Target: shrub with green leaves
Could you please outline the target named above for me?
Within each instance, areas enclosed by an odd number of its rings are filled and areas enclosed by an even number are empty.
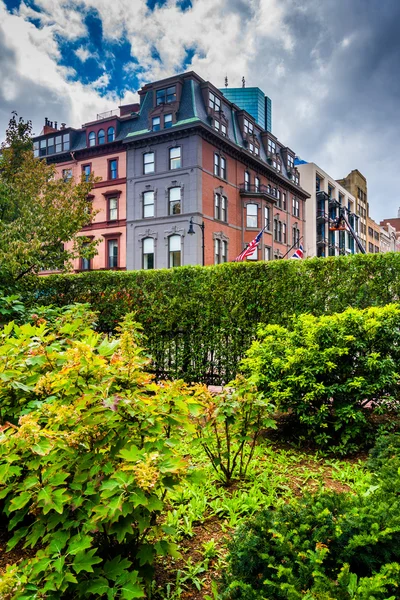
[[[301,315],[293,319],[291,330],[277,325],[270,325],[259,329],[259,339],[253,343],[242,363],[242,369],[249,382],[257,387],[264,397],[282,411],[291,413],[295,420],[295,426],[300,435],[324,449],[334,449],[342,454],[355,450],[371,440],[371,416],[382,415],[398,418],[400,405],[400,308],[397,304],[383,307],[372,307],[364,310],[348,309],[342,313],[317,317],[310,315]]]
[[[194,397],[201,402],[201,410],[199,415],[194,419],[196,430],[197,443],[203,448],[214,470],[226,485],[230,485],[234,477],[245,477],[249,466],[253,459],[257,442],[262,431],[268,428],[276,428],[275,422],[271,416],[273,408],[254,387],[248,384],[241,376],[230,384],[235,387],[225,389],[222,393],[213,395],[205,388],[199,387]]]
[[[282,504],[276,510],[267,509],[241,527],[231,542],[228,573],[225,578],[222,597],[226,600],[350,600],[396,600],[400,593],[400,498],[394,493],[388,494],[378,489],[367,494],[358,496],[327,492]]]
[[[149,362],[138,343],[137,327],[131,315],[127,315],[120,329],[119,338],[109,339],[87,327],[92,314],[78,318],[76,313],[63,318],[56,331],[45,324],[18,326],[11,323],[2,332],[2,362],[9,359],[3,348],[8,348],[10,356],[8,366],[1,372],[2,403],[7,405],[7,414],[20,415],[18,420],[6,421],[0,431],[0,510],[10,532],[9,551],[19,543],[36,551],[35,555],[8,569],[0,582],[0,597],[6,599],[114,598],[127,600],[145,596],[145,581],[150,575],[155,554],[175,554],[176,548],[165,539],[165,530],[159,519],[169,492],[188,475],[188,465],[175,448],[183,431],[194,433],[189,417],[188,391],[182,382],[167,382],[157,385],[144,370]]]

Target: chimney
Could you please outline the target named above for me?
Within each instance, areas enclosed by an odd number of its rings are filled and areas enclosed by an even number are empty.
[[[57,132],[57,123],[55,123],[56,127],[54,128],[52,120],[51,122],[46,116],[45,118],[45,124],[43,130],[41,134],[44,135],[48,134],[49,133],[54,133],[56,130]]]
[[[54,127],[57,131],[58,127],[58,124],[56,120],[54,123]]]
[[[66,123],[61,123],[61,125],[60,129],[63,130],[66,128]]]
[[[130,104],[122,106],[119,107],[120,111],[120,117],[127,115],[131,115],[130,114],[139,112],[141,106],[137,103],[133,103],[135,104]]]

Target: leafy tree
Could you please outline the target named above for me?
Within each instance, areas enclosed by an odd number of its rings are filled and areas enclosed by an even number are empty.
[[[37,273],[41,270],[55,270],[64,271],[70,268],[72,259],[84,253],[89,256],[95,253],[95,244],[77,232],[90,223],[94,215],[88,211],[87,197],[93,184],[93,178],[86,182],[65,181],[56,177],[56,168],[45,161],[34,158],[32,150],[32,126],[30,121],[25,121],[14,113],[10,121],[2,148],[0,163],[0,281],[10,287],[27,274]],[[88,246],[83,247],[83,242],[89,242]]]

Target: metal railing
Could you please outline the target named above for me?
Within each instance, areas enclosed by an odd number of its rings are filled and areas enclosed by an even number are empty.
[[[263,184],[255,185],[257,184],[252,184],[244,182],[244,183],[239,184],[239,190],[241,194],[249,193],[250,194],[257,194],[264,195],[266,194],[275,198],[277,198],[277,189],[267,185]]]

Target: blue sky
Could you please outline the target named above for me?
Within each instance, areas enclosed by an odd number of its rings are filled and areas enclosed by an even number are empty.
[[[302,0],[123,0],[0,0],[0,129],[4,132],[12,110],[33,121],[35,133],[39,133],[45,117],[77,127],[95,118],[97,114],[137,100],[137,90],[144,84],[186,70],[192,70],[221,88],[227,75],[231,86],[239,86],[244,75],[248,86],[259,86],[272,100],[274,133],[304,159],[315,162],[337,180],[356,167],[367,176],[372,217],[379,219],[396,215],[400,200],[397,193],[400,147],[398,108],[400,101],[400,79],[396,76],[400,59],[400,4],[399,0]]]

